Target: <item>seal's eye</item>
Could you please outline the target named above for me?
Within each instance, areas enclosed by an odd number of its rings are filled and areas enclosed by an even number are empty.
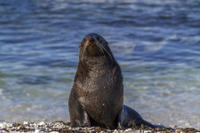
[[[95,43],[95,39],[91,38],[90,41],[90,43]]]
[[[99,41],[100,39],[97,35],[96,39]]]

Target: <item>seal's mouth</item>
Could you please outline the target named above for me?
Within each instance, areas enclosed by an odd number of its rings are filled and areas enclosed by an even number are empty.
[[[86,35],[81,43],[80,48],[82,51],[82,55],[80,56],[104,56],[108,55],[112,60],[112,55],[110,50],[107,44],[107,43],[104,38],[99,35],[94,33],[89,33],[91,34]]]

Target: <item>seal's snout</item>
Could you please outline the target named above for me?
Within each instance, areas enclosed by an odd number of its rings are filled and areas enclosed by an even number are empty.
[[[95,44],[95,39],[93,37],[87,36],[85,38],[85,44],[87,47]]]
[[[85,57],[86,55],[89,56],[102,56],[107,57],[104,55],[109,55],[109,56],[112,60],[112,54],[105,39],[101,36],[95,33],[91,33],[87,35],[86,35],[82,41],[80,47],[79,45],[82,56],[84,53]]]

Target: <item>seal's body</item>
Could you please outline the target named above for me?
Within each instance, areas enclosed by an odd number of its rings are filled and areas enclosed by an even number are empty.
[[[121,72],[120,68],[118,64],[114,58],[112,53],[107,43],[104,38],[99,35],[93,33],[86,36],[81,43],[80,48],[78,68],[75,77],[69,100],[69,108],[71,124],[73,126],[99,126],[109,128],[117,128],[118,117],[123,107],[123,81]]]
[[[118,126],[121,128],[130,128],[135,127],[133,128],[138,128],[142,126],[145,127],[149,127],[153,128],[157,127],[161,127],[162,126],[157,126],[150,123],[146,121],[141,117],[139,113],[138,113],[133,109],[129,107],[126,105],[124,105],[122,110],[119,116]]]
[[[73,86],[70,94],[69,101],[69,110],[70,116],[71,126],[98,126],[112,129],[117,127],[122,128],[134,127],[138,127],[142,125],[149,127],[155,127],[153,125],[143,119],[136,111],[125,105],[123,105],[123,80],[120,68],[113,55],[109,47],[107,42],[104,38],[97,34],[92,33],[87,35],[82,41],[80,46],[79,59],[77,71],[75,77]]]

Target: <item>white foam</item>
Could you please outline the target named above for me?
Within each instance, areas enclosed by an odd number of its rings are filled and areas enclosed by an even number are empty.
[[[4,94],[3,93],[3,90],[4,89],[0,88],[0,95]]]

